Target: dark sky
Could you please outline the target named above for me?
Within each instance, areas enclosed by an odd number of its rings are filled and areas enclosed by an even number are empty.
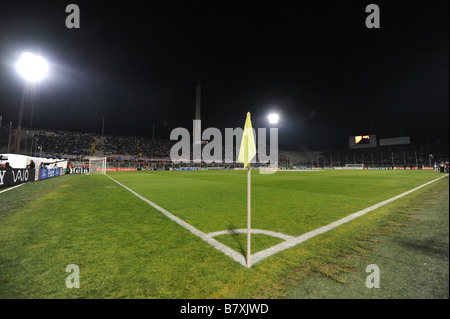
[[[252,112],[253,127],[268,127],[266,117],[270,110],[280,112],[280,147],[292,150],[303,149],[346,148],[349,135],[374,134],[379,138],[410,136],[413,143],[435,142],[437,138],[448,141],[449,127],[449,1],[298,1],[283,3],[276,1],[253,2],[239,1],[180,2],[158,1],[39,1],[2,0],[0,4],[0,113],[3,117],[3,127],[10,121],[17,124],[21,96],[24,85],[14,66],[23,51],[38,52],[50,62],[50,74],[26,98],[23,125],[28,127],[31,117],[31,105],[34,100],[33,127],[92,132],[101,132],[103,113],[105,117],[105,133],[151,137],[154,122],[156,137],[167,138],[174,127],[191,128],[195,112],[195,89],[200,74],[202,89],[202,127],[243,127],[247,110]],[[69,29],[65,27],[66,6],[71,3],[78,3],[81,14],[81,29]],[[381,14],[381,29],[366,29],[366,6],[371,3],[379,4]]]

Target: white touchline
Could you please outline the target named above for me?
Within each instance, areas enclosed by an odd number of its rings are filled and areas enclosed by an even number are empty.
[[[411,193],[436,181],[448,176],[447,174],[429,182],[367,208],[347,216],[341,219],[312,231],[296,237],[291,236],[280,233],[269,231],[254,229],[250,232],[257,234],[264,234],[281,238],[284,242],[254,254],[251,257],[251,266],[268,257],[286,249],[297,245],[320,234],[324,233],[365,214],[396,200]],[[217,241],[213,237],[225,234],[241,233],[248,230],[243,230],[239,229],[233,230],[220,231],[207,234],[199,230],[157,205],[111,177],[107,175],[106,176],[130,192],[162,213],[166,216],[205,241],[246,268],[246,261],[244,256],[227,246]]]
[[[14,186],[4,190],[0,191],[0,193],[6,192],[13,189],[21,186],[25,184],[20,184],[15,186]]]

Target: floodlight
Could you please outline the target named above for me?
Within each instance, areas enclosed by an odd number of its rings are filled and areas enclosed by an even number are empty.
[[[273,114],[269,114],[268,119],[270,124],[277,124],[279,119],[279,115],[275,113],[271,113]]]
[[[16,68],[19,74],[23,76],[28,82],[37,82],[44,78],[47,74],[48,70],[48,65],[46,61],[42,57],[26,52],[21,55],[21,56],[17,64],[16,63]]]

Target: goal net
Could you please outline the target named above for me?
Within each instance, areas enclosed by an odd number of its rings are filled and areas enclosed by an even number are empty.
[[[350,169],[364,169],[364,164],[345,164],[345,168]]]
[[[90,157],[89,160],[89,173],[87,174],[106,174],[106,157]]]

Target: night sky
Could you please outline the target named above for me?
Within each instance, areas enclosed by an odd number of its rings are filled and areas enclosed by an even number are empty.
[[[449,1],[296,1],[282,4],[276,1],[245,2],[211,1],[207,2],[131,1],[2,1],[0,5],[0,113],[3,117],[3,127],[10,121],[17,125],[21,95],[24,85],[15,69],[15,64],[23,51],[39,53],[50,62],[50,74],[38,86],[28,93],[24,110],[23,127],[30,126],[31,106],[34,102],[33,127],[47,129],[100,133],[105,114],[105,134],[151,137],[154,122],[156,137],[168,139],[172,129],[179,126],[191,129],[195,111],[195,88],[200,79],[202,87],[202,128],[217,127],[223,131],[227,127],[243,127],[247,111],[252,112],[253,127],[269,127],[266,117],[271,110],[280,113],[279,146],[285,150],[346,148],[349,135],[376,134],[378,138],[409,136],[414,144],[449,140]],[[367,29],[365,7],[371,3],[379,5],[381,13],[381,29]],[[66,29],[66,5],[74,3],[80,7],[81,29]]]

